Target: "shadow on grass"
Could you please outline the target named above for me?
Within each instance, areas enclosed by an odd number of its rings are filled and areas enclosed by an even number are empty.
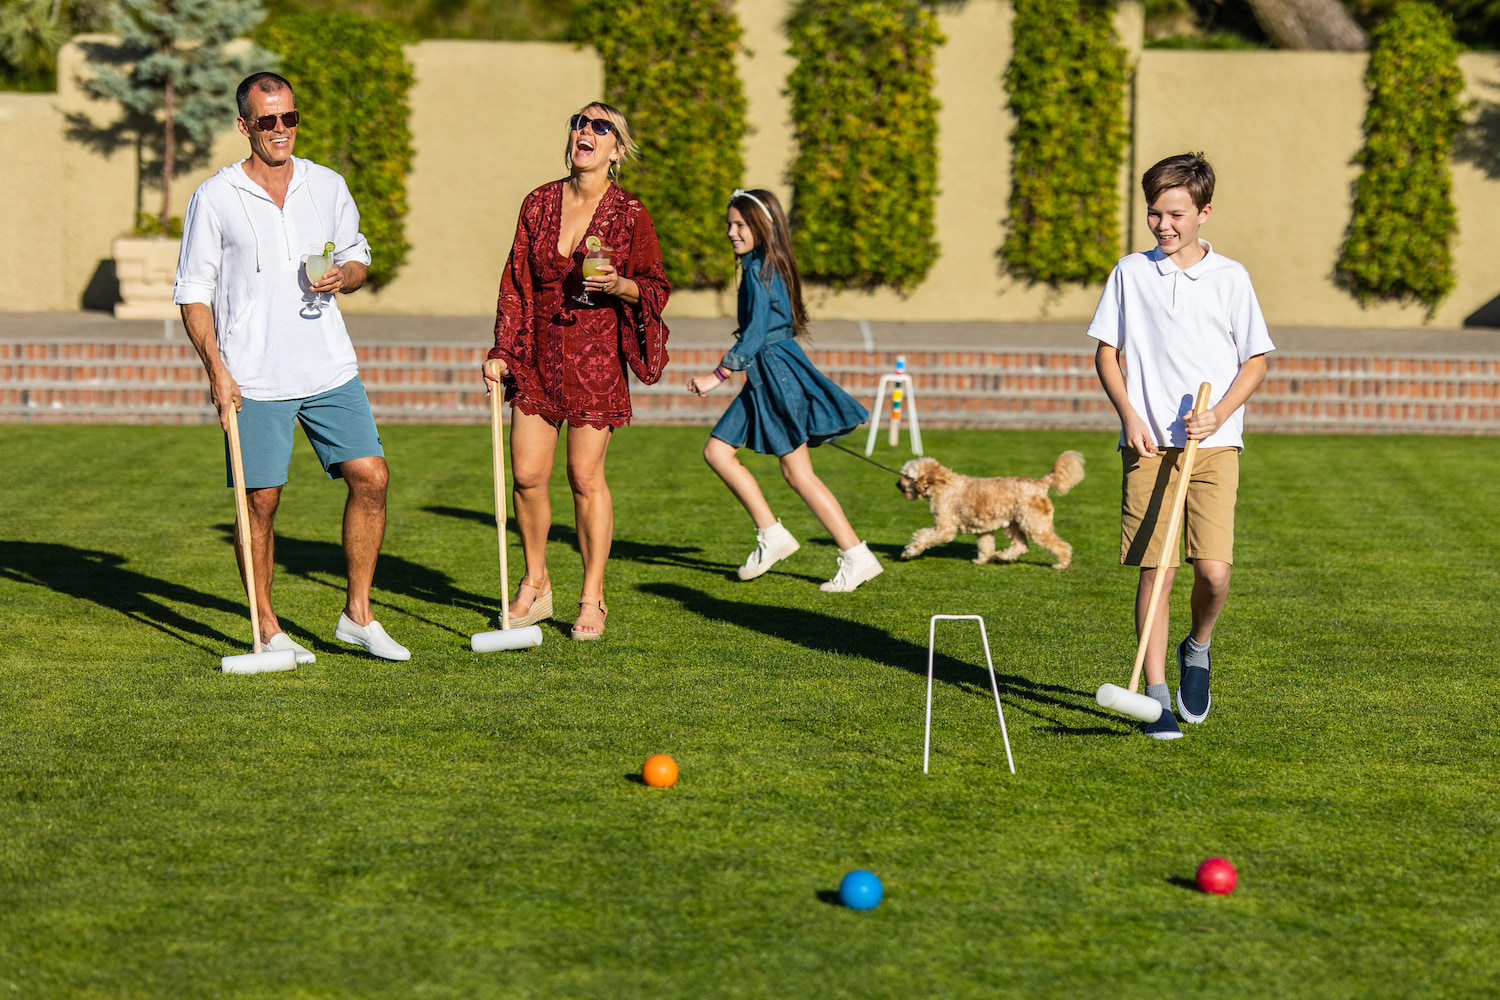
[[[446,574],[398,556],[381,554],[376,568],[374,586],[376,590],[428,603],[478,612],[490,620],[503,602],[503,597],[480,595],[456,587]],[[346,563],[342,546],[337,543],[304,539],[278,534],[275,539],[275,560],[278,567],[289,574],[341,593],[346,589]],[[467,638],[467,633],[428,618],[407,607],[401,607],[372,597],[372,605],[391,609],[451,634]],[[282,618],[281,625],[295,637],[305,637],[331,650],[344,651],[345,647],[323,642],[321,637]],[[228,544],[233,545],[233,523],[216,524]]]
[[[649,565],[674,567],[713,573],[732,577],[737,567],[696,557],[703,549],[696,547],[642,543],[616,537],[612,542],[611,559],[619,559]],[[424,512],[481,523],[493,531],[495,524],[494,513],[442,506],[421,507]],[[548,541],[566,544],[576,552],[580,549],[576,530],[565,525],[554,524],[549,531]],[[508,534],[517,534],[513,522],[507,522]]]
[[[923,560],[948,560],[972,563],[977,554],[977,542],[970,540],[956,540],[924,551],[911,562]],[[1033,549],[1015,562],[985,564],[984,572],[1004,571],[1007,567],[1053,568],[1054,563],[1050,554],[1043,550]],[[901,556],[906,543],[885,543],[867,542],[871,551],[888,562],[902,562]],[[835,548],[836,543],[830,538],[810,538],[806,544]]]
[[[815,898],[820,902],[829,905],[841,908],[846,908],[837,890],[819,890],[815,892]]]
[[[1188,890],[1196,894],[1203,894],[1195,879],[1183,876],[1170,876],[1165,881],[1178,888]]]
[[[246,616],[248,633],[248,607],[243,603],[230,601],[208,593],[123,568],[128,559],[114,553],[43,542],[0,541],[0,576],[41,587],[108,608],[182,641],[187,635],[216,644],[242,641],[180,613],[165,602]],[[191,638],[184,640],[216,656],[221,652]]]
[[[724,600],[696,590],[672,583],[646,583],[637,589],[676,602],[692,613],[709,620],[722,622],[811,649],[842,655],[854,655],[926,678],[927,649],[865,624],[803,609]],[[1125,734],[1119,730],[1095,726],[1085,729],[1067,726],[1032,709],[1037,708],[1060,709],[1114,722],[1118,718],[1099,709],[1062,700],[1060,694],[1093,699],[1093,694],[1060,685],[1038,684],[1026,678],[995,670],[1002,699],[1008,698],[1021,709],[1050,723],[1053,732],[1072,735]],[[938,652],[934,658],[934,679],[965,691],[991,699],[988,671],[984,666],[967,663]]]

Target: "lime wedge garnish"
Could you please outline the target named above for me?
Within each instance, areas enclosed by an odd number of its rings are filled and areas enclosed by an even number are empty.
[[[602,247],[602,242],[597,236],[589,235],[586,240],[586,245],[589,251],[599,251]]]
[[[332,242],[326,242],[323,248],[324,256],[331,254],[335,249],[335,244]]]

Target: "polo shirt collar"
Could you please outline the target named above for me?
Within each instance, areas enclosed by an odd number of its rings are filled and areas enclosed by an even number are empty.
[[[1148,251],[1147,257],[1155,262],[1159,274],[1166,276],[1180,273],[1195,280],[1215,269],[1221,264],[1208,240],[1199,238],[1199,244],[1206,250],[1205,257],[1187,269],[1180,268],[1158,247]]]

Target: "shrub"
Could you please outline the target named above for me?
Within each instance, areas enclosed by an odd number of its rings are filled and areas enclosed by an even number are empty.
[[[917,0],[799,0],[787,24],[791,52],[799,62],[787,79],[798,149],[792,168],[794,245],[804,277],[840,288],[873,288],[884,284],[904,293],[922,281],[940,252],[934,236],[934,204],[937,187],[937,99],[932,95],[934,51],[943,41],[931,8]]]
[[[1003,78],[1016,124],[1011,136],[1013,155],[1008,234],[999,254],[1007,271],[1028,280],[1057,286],[1066,282],[1097,282],[1106,279],[1121,253],[1118,183],[1127,135],[1124,101],[1128,70],[1126,52],[1117,44],[1112,19],[1114,5],[1104,0],[1014,0],[1013,56]]]
[[[725,287],[733,278],[734,262],[723,235],[724,211],[731,191],[740,185],[744,169],[741,146],[746,130],[746,103],[734,63],[742,32],[731,0],[641,0],[628,4],[583,4],[574,20],[574,39],[594,45],[605,62],[605,100],[626,112],[642,154],[638,164],[626,167],[619,183],[643,201],[656,223],[668,278],[678,287]]]
[[[1462,81],[1451,19],[1427,3],[1412,3],[1400,8],[1372,32],[1372,51],[1365,78],[1370,97],[1364,124],[1366,142],[1355,160],[1363,169],[1355,186],[1352,218],[1338,263],[1338,278],[1364,305],[1376,300],[1417,301],[1427,305],[1429,319],[1455,282],[1450,243],[1458,224],[1451,196],[1450,151],[1463,126]]]
[[[263,44],[281,56],[280,72],[293,84],[298,108],[307,117],[297,137],[297,154],[341,172],[361,214],[361,229],[372,247],[372,264],[366,281],[376,290],[392,280],[406,260],[410,246],[406,239],[404,224],[407,211],[406,180],[412,157],[408,94],[415,75],[402,50],[402,31],[385,22],[345,13],[286,16],[267,23],[262,33]]]

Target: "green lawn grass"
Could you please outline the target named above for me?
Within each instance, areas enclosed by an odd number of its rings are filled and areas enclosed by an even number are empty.
[[[378,617],[415,654],[408,665],[373,660],[330,639],[343,594],[337,519],[344,489],[323,479],[301,437],[278,524],[277,611],[319,662],[285,675],[220,676],[217,657],[247,647],[248,625],[227,534],[232,515],[216,428],[9,427],[0,443],[0,997],[779,997],[1493,997],[1500,974],[1495,634],[1500,439],[1254,437],[1244,456],[1234,588],[1215,640],[1215,710],[1180,742],[1156,743],[1092,703],[1099,682],[1125,682],[1133,654],[1132,573],[1117,565],[1119,466],[1107,433],[929,431],[929,452],[970,474],[1041,474],[1064,447],[1085,451],[1089,478],[1058,503],[1057,529],[1077,550],[1066,573],[1039,552],[1012,566],[973,566],[967,537],[907,564],[894,557],[928,511],[899,497],[890,475],[825,448],[815,461],[888,571],[852,595],[821,594],[837,552],[763,458],[750,460],[803,550],[763,579],[741,584],[731,572],[754,543],[748,520],[699,459],[703,429],[627,428],[610,455],[617,522],[606,639],[575,644],[552,622],[539,649],[477,656],[466,645],[499,605],[486,428],[384,427],[394,477],[387,540],[377,578]],[[941,631],[931,775],[920,773],[928,616],[982,613],[988,626],[1018,768],[1008,774],[976,628],[960,622]],[[564,621],[580,581],[570,504],[559,470],[551,569]],[[879,873],[887,898],[863,914],[832,903],[839,877],[857,866]],[[1196,864],[1214,853],[1235,861],[1241,887],[1225,898],[1191,888]],[[645,756],[661,750],[678,759],[683,777],[665,792],[630,780]],[[1184,630],[1186,584],[1179,581],[1173,640]]]

